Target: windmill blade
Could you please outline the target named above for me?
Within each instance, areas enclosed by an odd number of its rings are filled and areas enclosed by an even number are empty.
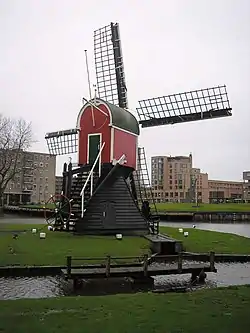
[[[45,138],[47,142],[49,153],[53,155],[62,155],[66,154],[75,153],[78,151],[78,135],[79,129],[75,128],[74,129],[64,130],[59,131],[55,132],[46,133]]]
[[[139,101],[139,108],[137,108],[139,119],[139,123],[144,127],[149,127],[186,122],[209,119],[224,117],[232,115],[225,84],[224,86],[220,86],[187,92],[144,100]]]
[[[125,82],[125,78],[120,36],[118,23],[112,23],[109,25],[94,31],[94,51],[97,86],[97,91],[100,98],[122,108],[128,108],[127,97],[127,91]]]

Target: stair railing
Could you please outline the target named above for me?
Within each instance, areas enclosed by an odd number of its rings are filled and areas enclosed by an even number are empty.
[[[104,141],[100,149],[92,167],[85,182],[81,191],[80,196],[82,197],[81,212],[81,217],[83,217],[84,213],[84,192],[87,185],[89,181],[90,180],[91,180],[90,189],[90,194],[92,197],[93,191],[93,176],[95,167],[97,163],[98,162],[101,155],[103,149],[105,145],[105,143]],[[99,169],[99,178],[100,176],[100,167]]]

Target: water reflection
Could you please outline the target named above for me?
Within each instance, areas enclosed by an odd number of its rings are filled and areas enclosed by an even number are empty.
[[[34,278],[0,278],[0,299],[36,298],[45,298],[50,297],[74,295],[78,294],[83,295],[96,295],[137,292],[143,288],[133,286],[130,280],[102,280],[101,282],[93,281],[92,282],[88,281],[82,289],[76,292],[73,292],[73,287],[71,282],[66,282],[60,277],[38,277]],[[250,284],[250,263],[220,263],[215,265],[219,273],[207,273],[207,278],[205,284],[201,285],[192,285],[191,291],[192,290],[203,288],[219,287],[224,286]],[[186,274],[184,275],[173,275],[157,277],[155,279],[155,289],[166,289],[179,286],[190,286],[190,274]]]
[[[0,299],[7,299],[30,298],[44,298],[51,297],[60,296],[64,295],[64,288],[62,279],[58,277],[46,277],[26,278],[0,278]]]

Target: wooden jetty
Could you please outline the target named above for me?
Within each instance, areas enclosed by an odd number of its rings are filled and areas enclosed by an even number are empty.
[[[156,253],[164,255],[167,254],[176,254],[183,251],[183,248],[182,241],[177,240],[164,234],[158,233],[160,234],[149,234],[144,236],[150,243],[150,248],[152,252],[152,253]]]
[[[99,258],[74,258],[70,256],[67,257],[67,268],[61,270],[64,277],[68,279],[95,279],[117,277],[123,278],[128,277],[138,279],[148,278],[161,275],[180,274],[191,274],[193,279],[197,277],[202,272],[217,272],[217,271],[214,265],[214,252],[211,252],[209,258],[209,263],[191,263],[186,260],[190,260],[190,255],[186,255],[182,253],[175,255],[152,256],[144,255],[142,262],[139,257],[110,257],[110,256]],[[94,261],[102,261],[101,264],[74,266],[73,261]],[[127,263],[122,263],[118,264],[117,261],[124,261],[126,260],[132,260],[135,262]]]

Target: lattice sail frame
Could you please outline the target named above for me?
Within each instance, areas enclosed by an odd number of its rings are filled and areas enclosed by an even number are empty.
[[[50,154],[55,155],[61,155],[70,154],[78,152],[78,134],[79,130],[75,128],[76,129],[72,129],[54,132],[48,133],[45,136]]]
[[[224,86],[220,86],[181,93],[139,101],[139,107],[136,109],[138,114],[140,124],[144,127],[148,127],[185,122],[230,116],[232,115],[225,84]]]
[[[122,108],[128,108],[127,95],[127,90],[125,82],[125,77],[121,44],[120,40],[119,25],[118,23],[112,23],[109,25],[94,31],[94,52],[96,75],[98,96],[102,99]]]

